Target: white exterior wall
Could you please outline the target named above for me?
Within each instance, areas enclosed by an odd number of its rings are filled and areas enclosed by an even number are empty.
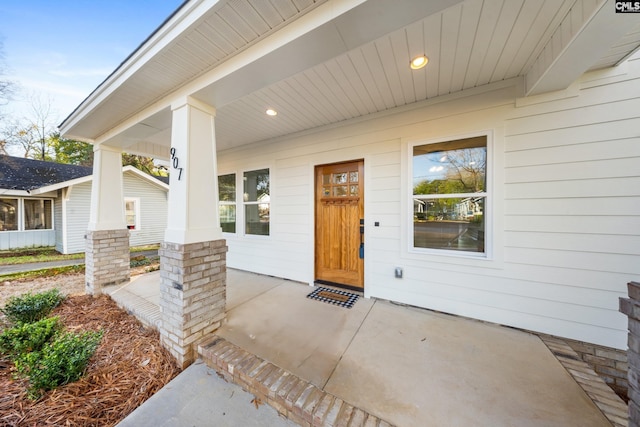
[[[160,243],[163,239],[167,217],[167,192],[163,189],[148,182],[130,173],[125,173],[123,177],[124,197],[139,198],[140,206],[140,229],[130,231],[130,246],[137,246]],[[85,241],[84,237],[88,229],[92,183],[89,181],[72,187],[71,194],[66,204],[67,222],[67,249],[65,253],[79,253],[85,251]]]
[[[139,219],[140,229],[130,231],[130,246],[138,246],[161,243],[164,238],[164,233],[167,226],[167,191],[157,186],[153,185],[147,181],[130,173],[125,173],[123,177],[124,198],[138,198],[140,205],[139,210],[141,218]]]
[[[53,229],[49,230],[42,230],[0,231],[0,250],[8,250],[17,249],[55,246],[56,242],[56,234],[58,230],[59,198],[58,200],[55,193],[47,193],[43,195],[35,198],[40,199],[48,199],[52,201],[53,216]],[[4,196],[8,198],[18,198],[19,207],[19,217],[18,221],[23,222],[23,201],[30,199],[26,197],[20,197]]]
[[[87,231],[89,217],[92,183],[90,181],[71,186],[69,198],[65,202],[66,217],[67,245],[66,250],[62,253],[80,253],[85,251],[85,241],[84,237]]]
[[[517,100],[518,89],[508,82],[485,89],[476,90],[473,96],[454,95],[388,115],[348,123],[304,135],[219,153],[219,174],[236,173],[238,186],[242,184],[242,171],[271,168],[271,235],[266,237],[225,234],[229,245],[228,266],[305,282],[314,281],[314,165],[365,158],[365,295],[618,348],[626,348],[626,317],[618,312],[618,298],[626,295],[626,282],[640,278],[640,59],[612,70],[590,73],[566,91]],[[487,236],[492,247],[489,259],[420,254],[409,250],[412,213],[409,170],[410,142],[461,136],[485,131],[491,133],[490,203]],[[404,268],[404,279],[394,279],[394,267]],[[238,205],[238,224],[242,223],[242,204]]]
[[[63,205],[65,202],[63,199],[64,190],[57,190],[57,197],[54,202],[54,217],[55,239],[55,248],[59,253],[64,253],[63,240]]]

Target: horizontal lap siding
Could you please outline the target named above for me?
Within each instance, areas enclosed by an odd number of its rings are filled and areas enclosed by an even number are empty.
[[[541,282],[537,287],[553,286],[536,298],[551,298],[561,305],[547,304],[547,317],[562,319],[568,324],[557,322],[549,332],[620,348],[626,348],[626,319],[618,310],[618,298],[626,295],[626,282],[637,279],[640,272],[640,113],[640,78],[637,60],[629,64],[629,72],[620,83],[593,85],[585,80],[577,97],[520,107],[506,124],[505,162],[505,261],[508,275]]]
[[[130,246],[140,246],[161,243],[164,238],[164,234],[167,223],[167,191],[132,173],[125,173],[123,177],[124,197],[138,198],[140,203],[140,229],[130,231]]]
[[[422,108],[399,110],[397,114],[356,121],[307,135],[220,153],[219,164],[223,173],[268,167],[272,169],[271,225],[272,235],[264,239],[229,235],[229,266],[306,282],[313,280],[313,165],[365,158],[365,295],[619,348],[626,347],[626,320],[617,310],[619,297],[625,295],[626,283],[640,276],[640,119],[640,61],[634,61],[624,76],[599,80],[599,73],[591,73],[569,91],[516,100],[514,89],[505,87],[465,98],[425,104]],[[411,250],[411,209],[408,142],[426,141],[460,136],[489,130],[493,136],[491,204],[493,253],[489,260],[421,253]],[[394,279],[394,267],[404,268],[404,279]]]
[[[89,181],[71,187],[69,199],[66,203],[67,239],[67,253],[79,253],[84,252],[86,247],[84,237],[87,231],[89,219],[91,196],[91,189],[92,183]]]
[[[62,189],[57,191],[57,197],[54,201],[54,217],[55,239],[55,247],[58,252],[63,253],[64,249],[63,244],[63,211],[62,206],[65,202],[62,197],[63,193]]]
[[[167,192],[163,189],[146,181],[130,173],[125,173],[123,177],[124,197],[140,198],[141,229],[130,233],[130,246],[136,246],[160,243],[163,239],[167,221]],[[77,253],[85,251],[85,241],[84,237],[87,231],[89,220],[92,183],[88,182],[73,186],[70,198],[67,204],[67,227],[68,253]]]

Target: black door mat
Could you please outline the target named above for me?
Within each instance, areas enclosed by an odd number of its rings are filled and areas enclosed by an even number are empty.
[[[331,289],[323,287],[319,287],[306,296],[309,298],[346,308],[351,309],[360,296],[349,292]]]

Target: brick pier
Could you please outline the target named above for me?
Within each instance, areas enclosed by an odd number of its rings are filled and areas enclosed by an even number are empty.
[[[628,376],[629,416],[628,427],[640,427],[640,283],[634,282],[628,283],[628,292],[629,298],[620,298],[620,311],[628,316],[628,348],[627,352],[628,364]]]
[[[85,237],[86,241],[85,264],[85,275],[86,293],[97,296],[103,293],[103,287],[105,286],[121,284],[130,280],[130,262],[129,229],[119,229],[117,230],[106,230],[88,231]]]
[[[159,251],[161,268],[160,301],[161,322],[160,331],[161,342],[177,360],[182,369],[192,363],[197,356],[194,345],[208,334],[219,328],[226,315],[226,241],[222,240],[185,244],[163,242]]]

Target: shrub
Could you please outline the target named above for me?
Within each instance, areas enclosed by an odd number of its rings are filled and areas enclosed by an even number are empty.
[[[4,308],[0,309],[7,317],[12,322],[18,324],[35,322],[47,316],[64,298],[57,288],[48,291],[35,294],[28,293],[18,296],[11,297],[6,304]]]
[[[97,348],[102,337],[102,331],[98,332],[66,333],[60,335],[52,342],[44,346],[41,351],[35,351],[21,355],[16,359],[15,363],[18,374],[29,379],[29,388],[28,393],[30,398],[35,399],[39,398],[44,391],[78,380],[83,374],[91,357]]]
[[[42,319],[33,323],[28,323],[20,324],[12,328],[4,330],[0,335],[0,352],[7,354],[13,358],[17,357],[20,354],[36,351],[40,351],[43,347],[61,328],[58,317]]]

